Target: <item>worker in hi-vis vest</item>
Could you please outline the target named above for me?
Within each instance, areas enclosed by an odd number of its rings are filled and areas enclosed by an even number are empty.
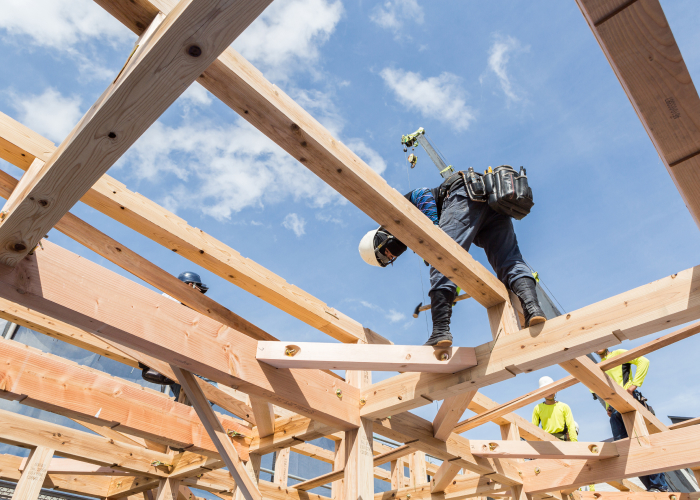
[[[568,441],[577,442],[578,438],[578,426],[574,420],[572,412],[568,405],[555,399],[556,392],[545,396],[545,402],[539,404],[533,409],[532,422],[535,426],[542,426],[543,430],[563,441]],[[539,387],[541,388],[553,383],[553,378],[545,376],[539,379]]]
[[[606,371],[608,375],[646,408],[653,412],[646,400],[638,390],[642,385],[647,374],[650,362],[647,358],[641,356],[635,359]],[[614,441],[629,438],[621,415],[616,409],[606,403],[606,408],[610,421]],[[638,477],[649,492],[667,492],[669,488],[663,473]],[[626,352],[625,348],[612,351],[604,349],[597,352],[602,362]],[[637,367],[632,375],[631,365]]]

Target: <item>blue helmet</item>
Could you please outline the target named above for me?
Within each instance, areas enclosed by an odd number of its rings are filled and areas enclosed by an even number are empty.
[[[190,283],[195,285],[199,288],[202,293],[206,293],[208,290],[208,286],[202,283],[201,278],[198,273],[191,272],[182,272],[177,278],[185,283],[190,284]]]

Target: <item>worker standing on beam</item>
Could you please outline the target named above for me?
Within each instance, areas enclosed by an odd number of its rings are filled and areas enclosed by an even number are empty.
[[[539,404],[533,409],[532,420],[533,425],[538,426],[541,424],[542,429],[562,441],[568,441],[577,442],[579,429],[577,424],[574,420],[572,412],[569,406],[562,402],[556,400],[556,392],[545,396],[545,401]],[[542,388],[554,382],[551,377],[545,376],[540,378],[539,383],[539,388]]]
[[[413,190],[404,196],[468,252],[473,243],[484,250],[500,281],[520,299],[527,327],[544,322],[546,318],[536,296],[536,282],[529,267],[525,262],[520,252],[511,217],[495,211],[488,203],[474,196],[467,176],[475,173],[470,169],[468,173],[458,172],[449,177],[437,189],[421,188]],[[446,347],[452,345],[453,338],[450,329],[451,314],[457,286],[437,269],[431,266],[430,271],[431,288],[429,293],[433,326],[432,334],[424,345]],[[380,227],[367,233],[360,242],[359,251],[364,261],[373,266],[384,267],[392,263],[408,248],[384,228]]]
[[[647,400],[638,389],[643,383],[647,374],[650,363],[647,358],[641,356],[635,359],[605,371],[608,375],[646,408],[653,413],[653,409],[647,404]],[[606,408],[610,421],[611,430],[615,441],[629,437],[620,413],[610,405],[606,403]],[[649,492],[668,492],[669,488],[663,473],[638,477],[642,482]],[[611,352],[607,348],[596,352],[600,356],[601,362],[620,355],[628,350],[618,349]],[[635,371],[632,375],[631,365],[635,365]]]

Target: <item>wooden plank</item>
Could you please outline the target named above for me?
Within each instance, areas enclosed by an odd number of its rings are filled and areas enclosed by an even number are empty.
[[[57,453],[64,457],[87,461],[136,473],[144,473],[150,476],[162,477],[168,475],[150,463],[157,461],[168,464],[170,457],[164,454],[134,446],[111,441],[105,438],[36,419],[12,413],[4,410],[0,410],[0,441],[17,446],[28,447],[36,447],[41,446],[52,449]]]
[[[0,398],[21,400],[22,404],[102,426],[114,431],[122,429],[126,432],[177,448],[187,448],[191,451],[217,455],[217,449],[208,437],[202,424],[192,408],[178,403],[161,393],[109,375],[94,369],[90,369],[10,340],[2,339],[0,343],[0,357],[8,362],[0,364]],[[225,426],[242,434],[249,434],[251,430],[233,418],[220,416]],[[247,458],[247,448],[245,439],[235,439],[235,446]]]
[[[389,230],[427,261],[433,263],[454,282],[486,307],[508,300],[508,294],[502,283],[443,232],[436,228],[412,205],[356,155],[336,139],[314,119],[276,86],[267,81],[259,71],[233,50],[229,49],[197,80],[211,92],[376,221]],[[142,19],[144,15],[143,7],[134,6],[132,19]],[[141,29],[131,20],[124,23],[138,33]],[[124,6],[118,18],[124,22],[129,15]],[[175,2],[161,2],[157,6],[165,10]]]
[[[477,456],[488,457],[531,459],[539,458],[560,459],[580,459],[585,460],[597,458],[602,459],[619,456],[615,443],[598,442],[568,442],[556,441],[486,440],[468,440],[473,455]]]
[[[444,461],[439,468],[437,473],[433,478],[431,482],[431,493],[442,493],[452,482],[461,469],[461,467],[448,461]]]
[[[476,365],[475,349],[463,347],[437,348],[426,346],[315,343],[311,342],[285,342],[259,341],[256,356],[258,360],[279,368],[388,371],[443,373],[452,373]]]
[[[633,411],[639,412],[650,425],[652,432],[660,432],[668,430],[667,426],[638,402],[631,395],[604,372],[587,356],[580,357],[560,364],[560,366],[570,373],[597,395],[610,404],[622,414]]]
[[[700,424],[700,417],[680,422],[667,427],[671,430]]]
[[[700,427],[693,426],[649,435],[650,446],[646,447],[634,443],[635,439],[624,439],[615,442],[620,456],[602,460],[566,460],[563,468],[560,463],[553,463],[547,460],[535,460],[528,462],[522,468],[525,490],[529,493],[536,493],[554,489],[573,488],[599,482],[603,482],[685,468],[700,468]]]
[[[46,464],[47,474],[76,475],[94,475],[123,476],[132,475],[132,473],[123,471],[116,469],[72,459],[60,458],[52,457]],[[26,470],[31,457],[26,457],[21,459],[18,469],[22,471]]]
[[[256,421],[259,435],[263,437],[274,433],[275,418],[274,411],[271,404],[254,396],[250,398],[250,402]]]
[[[130,348],[148,353],[161,360],[185,366],[210,379],[271,401],[338,428],[352,428],[359,420],[357,413],[359,398],[357,390],[339,380],[321,372],[276,369],[257,362],[253,357],[256,341],[195,312],[188,308],[46,241],[44,248],[12,269],[0,266],[0,296],[63,321],[67,321],[92,333]],[[345,394],[341,400],[334,393],[336,387]],[[16,283],[19,275],[22,285],[19,292]],[[68,293],[77,288],[82,289],[80,294]],[[226,346],[235,346],[234,353]],[[125,307],[130,311],[129,315],[124,314]]]
[[[0,112],[0,157],[8,162],[21,168],[27,170],[36,157],[46,162],[56,148],[53,142],[37,134],[29,128]]]
[[[576,0],[579,6],[614,71],[695,221],[700,225],[700,177],[698,173],[700,146],[700,99],[666,18],[658,0],[641,0],[634,2],[624,2],[620,0]]]
[[[453,431],[456,433],[461,433],[477,427],[539,400],[545,396],[572,386],[579,382],[574,376],[569,376],[550,384],[541,389],[538,389],[501,405],[498,405],[491,409],[457,423]]]
[[[391,500],[396,499],[405,500],[435,500],[439,499],[452,500],[462,500],[468,498],[492,496],[498,492],[509,491],[509,488],[486,476],[470,475],[458,475],[442,494],[431,493],[431,483],[426,483],[417,487],[406,487],[375,494],[375,500]],[[408,495],[412,496],[408,499]]]
[[[0,262],[10,266],[16,265],[64,215],[218,56],[269,4],[271,0],[244,2],[237,0],[216,0],[206,1],[186,0],[179,3],[161,22],[156,18],[140,39],[121,72],[40,170],[30,177],[26,187],[14,202],[6,204],[3,210],[6,214],[0,228]]]
[[[361,338],[370,343],[392,343],[297,287],[290,284],[262,266],[242,256],[238,252],[200,230],[189,225],[182,219],[145,197],[129,190],[123,184],[105,174],[83,197],[81,201],[132,229],[253,294],[297,318],[343,342],[354,342]],[[20,136],[29,135],[31,139],[20,143],[22,148],[31,150],[36,142],[50,142],[0,112],[0,137],[14,137],[20,131]],[[245,333],[256,334],[255,329]]]
[[[273,483],[284,489],[288,484],[288,476],[290,449],[286,448],[276,452],[275,454]]]
[[[333,464],[335,460],[336,452],[322,448],[321,447],[310,443],[301,442],[291,447],[291,451],[312,458],[319,460],[323,462]],[[342,441],[337,441],[335,444],[339,443]]]
[[[518,373],[525,373],[578,357],[599,349],[618,344],[623,338],[634,339],[700,318],[700,269],[689,269],[645,285],[513,334],[501,337],[496,341],[476,347],[478,366],[453,374],[425,374],[405,373],[374,384],[362,393],[366,403],[360,411],[363,417],[381,418],[424,405],[431,401],[474,390],[511,378]]]
[[[574,500],[667,500],[672,499],[674,495],[677,500],[691,500],[691,494],[678,492],[620,492],[602,491],[598,492],[586,491],[575,491],[572,495]]]
[[[41,492],[41,489],[47,474],[49,466],[54,453],[54,449],[38,446],[32,450],[28,458],[27,464],[16,486],[12,496],[12,500],[37,500]]]
[[[238,486],[238,489],[246,500],[262,500],[262,496],[256,485],[245,470],[237,452],[220,421],[212,409],[192,374],[172,364],[173,370],[177,376],[177,380],[186,392],[188,397],[200,418],[206,430],[226,465],[229,472]]]
[[[280,418],[276,419],[275,426],[275,434],[260,438],[256,429],[252,429],[252,439],[249,449],[252,454],[254,452],[262,455],[286,448],[294,446],[304,441],[308,441],[329,435],[334,432],[334,428],[328,426],[300,415],[293,416],[295,417]]]
[[[646,491],[645,489],[641,488],[634,483],[626,479],[622,479],[618,481],[609,481],[606,483],[621,491],[628,491],[637,492]]]
[[[409,445],[402,445],[383,453],[374,456],[373,463],[375,467],[387,463],[392,462],[409,455],[414,451]]]
[[[341,470],[335,471],[335,470],[328,473],[322,475],[315,478],[304,481],[293,486],[296,489],[302,491],[307,491],[317,487],[332,483],[345,477],[345,470]]]
[[[345,445],[344,434],[342,439],[334,442],[334,451],[333,470],[335,471],[344,470],[345,464]],[[333,482],[331,486],[331,497],[335,500],[344,500],[345,490],[344,479],[342,480]]]

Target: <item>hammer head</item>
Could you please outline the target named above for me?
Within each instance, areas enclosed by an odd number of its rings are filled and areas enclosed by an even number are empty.
[[[418,318],[418,317],[420,313],[420,307],[422,306],[422,302],[416,306],[414,310],[413,315],[414,318]]]

